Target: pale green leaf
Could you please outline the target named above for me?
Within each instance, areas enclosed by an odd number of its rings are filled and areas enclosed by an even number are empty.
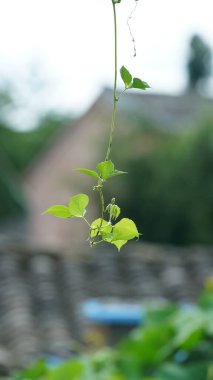
[[[127,240],[119,240],[115,241],[110,242],[115,245],[117,248],[120,253],[120,251],[121,247],[127,243]]]
[[[107,242],[111,243],[113,236],[112,232],[108,232],[102,231],[101,234],[103,240]]]
[[[110,218],[113,219],[117,219],[120,214],[121,211],[119,206],[118,206],[114,204],[112,206],[111,204],[109,215],[110,213]]]
[[[70,218],[72,216],[69,210],[69,208],[63,205],[56,205],[52,206],[43,212],[43,214],[50,214],[55,216],[59,218],[64,218],[62,219]]]
[[[102,162],[97,165],[97,169],[98,171],[101,175],[104,180],[111,177],[113,172],[114,172],[114,163],[113,165],[112,161],[104,161]]]
[[[114,163],[113,165],[112,161],[103,161],[97,165],[97,169],[101,176],[103,180],[105,180],[112,177],[122,174],[126,174],[126,172],[121,171],[114,168]]]
[[[139,89],[143,90],[147,90],[145,89],[150,88],[150,85],[149,87],[148,83],[145,82],[138,78],[133,78],[133,82],[131,86],[131,88]]]
[[[112,226],[108,224],[110,223],[106,221],[103,219],[99,218],[95,220],[94,220],[91,225],[91,229],[90,236],[93,237],[100,235],[102,235],[106,234],[111,233],[112,229]],[[108,234],[107,236],[109,237]]]
[[[115,224],[113,231],[113,241],[122,240],[130,240],[136,237],[138,238],[139,237],[139,233],[135,224],[132,220],[127,218],[124,218],[119,221],[119,222]]]
[[[74,170],[82,173],[96,178],[99,179],[98,173],[95,171],[83,168],[78,168],[74,169]]]
[[[126,66],[122,66],[120,70],[121,77],[124,83],[126,88],[130,86],[132,82],[132,76],[129,71],[124,67]]]
[[[112,177],[123,174],[127,174],[128,173],[123,171],[117,170],[116,169],[111,173],[110,177]]]
[[[69,203],[69,210],[72,216],[77,217],[83,217],[86,211],[86,208],[89,202],[89,197],[85,194],[78,194],[78,195],[71,197]]]

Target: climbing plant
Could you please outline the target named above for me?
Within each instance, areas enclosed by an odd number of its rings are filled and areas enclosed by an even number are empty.
[[[117,6],[120,6],[122,0],[111,0],[113,10],[114,28],[114,75],[113,98],[113,105],[110,131],[108,144],[104,161],[98,163],[95,170],[80,168],[74,169],[83,174],[93,177],[96,182],[92,189],[99,194],[101,207],[100,216],[95,220],[90,223],[86,216],[86,209],[89,203],[89,197],[85,194],[77,194],[69,199],[68,205],[55,205],[47,209],[43,214],[50,214],[63,219],[80,218],[88,225],[89,233],[88,240],[91,248],[103,242],[115,245],[119,251],[128,241],[139,237],[140,234],[134,222],[128,218],[123,218],[117,221],[121,211],[114,197],[108,205],[105,204],[104,191],[104,186],[105,182],[119,175],[125,175],[127,172],[116,169],[114,164],[111,159],[111,152],[114,133],[116,126],[116,116],[117,104],[120,100],[121,96],[127,91],[134,89],[145,90],[150,87],[147,83],[139,78],[132,76],[125,66],[121,66],[120,73],[124,86],[123,90],[118,94],[117,85],[118,70],[117,57],[118,48],[117,43]],[[134,57],[136,54],[135,41],[130,26],[129,22],[139,0],[135,0],[135,7],[128,18],[127,23],[134,48]]]

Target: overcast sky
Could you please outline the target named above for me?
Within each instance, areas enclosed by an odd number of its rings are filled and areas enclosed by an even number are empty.
[[[26,102],[31,100],[32,94],[27,89],[26,81],[35,75],[48,84],[46,91],[41,94],[35,89],[35,97],[30,102],[36,106],[42,103],[44,107],[52,106],[68,109],[74,112],[84,112],[105,85],[111,86],[113,79],[113,24],[111,0],[0,0],[0,75],[18,81],[20,89],[25,90]],[[137,57],[133,59],[133,49],[126,22],[128,16],[135,4],[134,0],[122,0],[121,4],[117,6],[119,34],[119,67],[124,64],[135,75],[147,81],[155,92],[177,93],[184,89],[185,83],[185,66],[188,42],[191,35],[196,32],[202,35],[213,48],[213,0],[139,0],[137,9],[131,22],[137,46]]]

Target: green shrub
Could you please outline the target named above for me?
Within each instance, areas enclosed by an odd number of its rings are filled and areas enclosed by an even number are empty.
[[[33,365],[28,369],[15,374],[11,375],[10,380],[127,380],[212,380],[213,360],[213,293],[211,291],[203,293],[200,298],[197,305],[189,307],[178,306],[170,304],[152,306],[145,308],[145,319],[143,325],[135,330],[123,341],[115,348],[105,348],[96,353],[79,357],[64,363],[53,369],[49,369],[45,362],[41,361]],[[212,281],[209,281],[210,287],[212,287]]]
[[[0,222],[17,216],[20,217],[26,213],[26,203],[22,188],[22,179],[20,174],[23,172],[41,150],[48,145],[51,140],[56,135],[60,128],[68,119],[67,115],[52,114],[45,115],[39,122],[37,128],[31,131],[27,131],[21,132],[10,129],[5,123],[0,122],[0,197],[1,201],[0,206]]]

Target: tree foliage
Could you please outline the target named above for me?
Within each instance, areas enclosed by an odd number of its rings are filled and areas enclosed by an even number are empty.
[[[198,35],[194,35],[191,39],[190,44],[190,52],[188,61],[187,65],[188,73],[188,82],[189,88],[193,90],[197,89],[198,84],[203,80],[207,79],[210,75],[212,70],[212,53],[210,48],[206,42]]]
[[[2,220],[6,218],[23,215],[26,210],[26,206],[22,188],[21,174],[23,171],[32,161],[41,150],[48,145],[63,123],[69,119],[66,115],[54,114],[47,114],[39,122],[37,128],[31,131],[20,132],[10,128],[4,120],[0,121],[0,197],[1,201],[0,208],[0,219]]]
[[[125,208],[127,212],[132,214],[137,224],[143,221],[142,228],[144,239],[149,241],[184,245],[196,243],[213,244],[213,175],[213,118],[204,118],[202,122],[187,133],[183,133],[169,139],[159,147],[144,155],[134,157],[133,155],[125,159],[125,151],[120,158],[128,172],[128,180],[124,175],[120,180],[120,184],[116,182],[116,191],[121,192],[120,205]],[[110,187],[107,195],[111,197]]]

